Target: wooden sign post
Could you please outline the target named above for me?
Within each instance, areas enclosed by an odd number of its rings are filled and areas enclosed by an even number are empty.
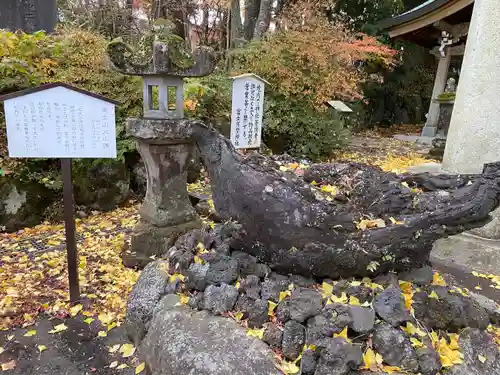
[[[233,78],[232,104],[231,127],[230,137],[233,145],[236,149],[241,149],[260,148],[262,133],[262,125],[265,84],[268,82],[254,74],[244,74]]]
[[[63,180],[63,199],[64,213],[65,231],[67,254],[68,273],[69,285],[70,300],[75,301],[80,298],[80,294],[78,270],[78,255],[76,241],[76,226],[74,218],[73,197],[72,170],[72,159],[68,158],[61,158],[61,165]]]
[[[4,101],[9,157],[16,158],[60,158],[63,178],[63,198],[70,299],[73,303],[80,299],[78,268],[78,256],[76,242],[76,229],[73,208],[72,158],[116,158],[115,106],[117,102],[63,83],[53,83],[17,92],[0,97],[0,101]]]

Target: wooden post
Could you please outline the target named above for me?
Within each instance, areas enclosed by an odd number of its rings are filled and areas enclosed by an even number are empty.
[[[72,159],[68,158],[63,158],[61,161],[63,180],[63,193],[64,215],[66,242],[69,282],[70,302],[77,302],[80,298],[78,267],[78,258],[76,240],[76,228],[73,210],[73,195],[72,172]]]

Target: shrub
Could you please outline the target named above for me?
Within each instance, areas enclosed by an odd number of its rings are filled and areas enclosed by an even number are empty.
[[[314,3],[301,2],[290,7],[285,13],[283,23],[287,25],[270,34],[263,41],[254,41],[246,46],[233,52],[234,62],[233,68],[237,72],[252,72],[264,78],[271,83],[272,88],[281,95],[290,100],[298,100],[303,104],[312,105],[320,109],[324,108],[324,101],[334,99],[350,100],[362,98],[361,85],[367,77],[357,63],[361,61],[391,65],[396,51],[380,43],[374,38],[363,34],[350,32],[340,23],[332,23],[316,8]]]
[[[310,106],[301,106],[282,97],[280,98],[270,98],[265,105],[265,139],[271,149],[281,151],[281,149],[293,155],[306,157],[315,160],[330,156],[333,150],[340,148],[347,144],[349,132],[346,121],[333,111],[319,111]]]
[[[333,99],[340,99],[346,101],[359,101],[363,98],[361,87],[367,76],[363,69],[359,69],[361,60],[371,65],[381,64],[389,67],[396,52],[367,35],[352,33],[341,24],[331,24],[314,3],[305,1],[293,5],[285,12],[280,24],[284,25],[274,33],[270,33],[262,40],[252,42],[243,47],[232,52],[233,74],[252,72],[262,77],[271,83],[266,88],[266,109],[264,115],[264,137],[273,151],[283,151],[316,159],[331,155],[333,149],[341,147],[347,142],[348,126],[357,121],[355,116],[347,120],[327,110],[326,101]],[[356,114],[363,105],[356,105]]]
[[[230,128],[231,105],[232,99],[232,79],[224,72],[217,71],[211,75],[206,77],[188,80],[185,86],[185,96],[186,100],[185,107],[186,115],[190,117],[200,119],[213,125],[226,136],[229,136]]]

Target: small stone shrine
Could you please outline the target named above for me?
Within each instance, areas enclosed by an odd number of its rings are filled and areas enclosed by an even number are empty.
[[[188,77],[200,77],[210,74],[215,67],[213,57],[207,49],[201,48],[193,53],[186,51],[183,44],[167,42],[172,39],[165,38],[168,30],[161,35],[152,34],[144,36],[142,45],[145,49],[133,53],[132,49],[121,40],[111,42],[108,47],[108,55],[115,68],[123,74],[144,77],[144,112],[142,118],[127,119],[126,125],[128,134],[135,139],[147,171],[147,190],[140,212],[141,222],[134,228],[130,248],[123,252],[124,263],[128,266],[143,267],[158,255],[164,254],[182,233],[200,227],[202,223],[190,202],[186,187],[188,162],[193,146],[187,134],[189,120],[184,119],[184,99],[183,78]],[[136,56],[146,56],[142,61],[137,61]],[[180,55],[184,61],[179,63]],[[178,38],[173,36],[178,43]]]
[[[436,137],[432,142],[432,147],[429,152],[429,156],[434,159],[442,160],[444,154],[446,143],[446,139],[451,120],[456,92],[456,80],[450,77],[447,81],[445,91],[435,100],[439,105],[439,115],[437,125],[437,132]]]

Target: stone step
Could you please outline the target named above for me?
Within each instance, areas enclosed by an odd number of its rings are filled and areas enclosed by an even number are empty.
[[[436,241],[434,248],[431,254],[431,262],[434,268],[444,274],[449,275],[453,284],[461,285],[478,294],[482,295],[500,303],[500,290],[492,287],[495,284],[490,280],[474,276],[471,272],[475,271],[484,274],[499,274],[500,266],[500,241],[496,240],[489,240],[468,234],[461,234]],[[481,289],[475,289],[478,285]]]

